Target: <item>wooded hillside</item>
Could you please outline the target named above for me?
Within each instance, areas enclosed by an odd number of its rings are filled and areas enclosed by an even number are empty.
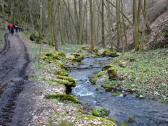
[[[91,44],[91,49],[96,45],[104,47],[115,48],[123,51],[130,47],[132,48],[136,48],[136,50],[143,49],[149,38],[152,29],[151,29],[150,25],[161,15],[167,10],[168,0],[140,0],[136,1],[130,0],[55,0],[16,0],[1,0],[1,16],[9,21],[19,25],[23,27],[27,30],[36,31],[31,34],[35,34],[40,38],[36,41],[45,42],[51,45],[54,45],[57,50],[61,44],[69,43],[82,44]],[[167,20],[166,16],[163,22]],[[133,47],[130,46],[134,43]]]

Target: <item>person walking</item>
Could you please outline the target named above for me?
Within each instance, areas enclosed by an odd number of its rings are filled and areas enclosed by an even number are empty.
[[[11,23],[8,25],[8,29],[9,31],[13,36],[14,33],[15,25]]]

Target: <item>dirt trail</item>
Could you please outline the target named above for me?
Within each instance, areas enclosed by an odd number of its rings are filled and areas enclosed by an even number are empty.
[[[5,34],[5,43],[4,47],[0,53],[0,125],[5,126],[11,125],[9,124],[11,123],[14,113],[14,112],[16,105],[16,101],[21,91],[22,93],[23,87],[27,82],[28,76],[29,75],[25,72],[28,68],[30,61],[30,60],[26,45],[24,43],[19,37],[19,35],[15,35]]]

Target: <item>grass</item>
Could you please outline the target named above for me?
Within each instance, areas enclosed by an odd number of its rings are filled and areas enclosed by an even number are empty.
[[[131,89],[137,89],[139,93],[143,94],[143,95],[151,98],[155,98],[160,99],[167,102],[168,98],[168,51],[167,49],[159,49],[157,50],[152,50],[145,52],[140,52],[130,53],[132,52],[127,53],[113,60],[112,63],[113,64],[115,65],[119,74],[127,76],[125,77],[127,78],[123,81],[121,86],[124,88]],[[126,67],[124,68],[119,66],[119,62],[122,60],[123,61],[127,61],[128,63]]]

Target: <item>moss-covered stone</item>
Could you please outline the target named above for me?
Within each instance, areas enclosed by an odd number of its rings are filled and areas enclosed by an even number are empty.
[[[79,120],[93,121],[97,121],[101,122],[103,126],[116,126],[116,121],[112,119],[108,118],[97,117],[92,115],[86,115],[82,114],[79,118],[81,119]]]
[[[97,76],[93,76],[95,77],[91,77],[90,80],[91,84],[95,85],[98,79]]]
[[[83,46],[82,48],[81,46],[81,50],[87,50],[91,49],[87,46]]]
[[[57,75],[56,77],[59,79],[64,80],[70,82],[64,85],[67,85],[73,87],[77,86],[76,85],[76,80],[73,79],[73,78],[65,76]]]
[[[116,80],[117,78],[117,71],[115,67],[112,67],[108,69],[107,72],[110,80]]]
[[[98,79],[104,76],[107,72],[108,71],[102,71],[100,72],[94,76],[90,78],[90,82],[94,85],[95,85]]]
[[[56,82],[60,84],[61,84],[65,85],[66,89],[66,94],[70,94],[72,90],[73,89],[71,88],[76,86],[76,80],[73,79],[73,78],[66,76],[57,75],[56,77],[58,78],[54,80]]]
[[[62,52],[56,52],[58,51],[51,53],[47,53],[42,56],[42,60],[43,60],[49,63],[55,62],[56,63],[60,63],[59,59],[60,61],[61,59],[62,63],[65,58],[65,54]]]
[[[84,59],[84,55],[80,53],[74,53],[70,55],[67,55],[67,59],[73,62],[78,62],[79,63]]]
[[[100,107],[95,107],[92,111],[92,115],[94,116],[101,117],[105,117],[109,115],[110,111],[104,108]]]
[[[57,99],[61,101],[68,101],[79,104],[80,102],[77,98],[71,95],[63,94],[51,94],[53,95],[48,95],[44,97],[47,99]]]
[[[98,55],[100,56],[107,57],[105,56],[114,57],[118,57],[119,55],[116,51],[112,51],[109,49],[102,49],[98,51]]]
[[[56,82],[59,84],[63,84],[63,85],[67,86],[71,85],[71,82],[67,81],[69,80],[58,79],[54,79],[53,82],[55,81]]]
[[[103,71],[105,71],[115,66],[111,65],[113,64],[108,64],[110,65],[107,65],[103,67]]]
[[[106,92],[111,92],[113,88],[113,85],[111,84],[105,84],[101,86],[105,89]]]
[[[108,72],[106,71],[102,71],[100,72],[96,75],[98,78],[105,76],[104,75]]]
[[[71,60],[75,62],[80,62],[84,59],[84,55],[77,53],[73,53],[74,57],[75,58]]]
[[[102,86],[105,90],[105,91],[110,92],[113,90],[114,92],[115,90],[117,94],[117,92],[120,87],[119,83],[117,81],[113,80],[106,80]]]
[[[74,126],[74,124],[73,123],[66,120],[62,120],[64,121],[61,121],[60,125],[59,123],[58,126]]]
[[[121,67],[125,68],[126,67],[127,67],[128,62],[126,61],[119,61],[118,65]]]
[[[68,76],[69,75],[68,72],[65,71],[65,70],[62,70],[58,71],[54,74],[57,75],[64,76]]]

